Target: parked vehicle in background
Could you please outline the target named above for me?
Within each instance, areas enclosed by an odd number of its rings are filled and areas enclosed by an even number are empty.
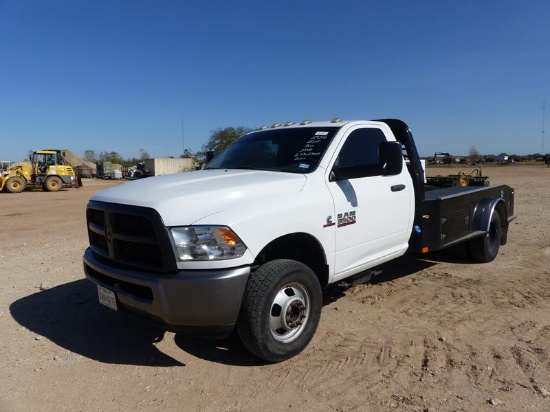
[[[440,188],[455,186],[489,186],[490,184],[489,177],[484,175],[481,167],[472,170],[471,172],[459,172],[454,174],[426,177],[426,183]]]
[[[495,155],[494,161],[499,165],[506,165],[511,163],[509,156],[503,153],[496,156]]]
[[[435,152],[434,156],[430,159],[429,160],[428,164],[451,164],[455,162],[455,158],[449,153],[439,152]]]
[[[135,169],[131,172],[130,177],[134,179],[139,179],[148,177],[152,176],[151,171],[147,168],[145,162],[141,162],[137,164]]]
[[[11,166],[0,175],[0,191],[7,191],[13,193],[20,193],[28,187],[32,188],[39,187],[48,192],[55,192],[60,190],[64,185],[73,186],[77,186],[77,181],[75,173],[71,165],[66,162],[61,150],[39,150],[32,153],[29,157],[30,164],[23,163]]]

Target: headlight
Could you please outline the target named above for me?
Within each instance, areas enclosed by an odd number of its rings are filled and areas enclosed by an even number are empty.
[[[229,227],[218,226],[194,226],[190,227],[175,227],[171,228],[171,233],[176,249],[178,261],[209,260],[221,260],[238,258],[242,256],[246,250],[246,246]]]

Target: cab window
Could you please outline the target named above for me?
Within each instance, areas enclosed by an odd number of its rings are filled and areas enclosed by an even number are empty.
[[[377,175],[382,174],[382,170],[379,158],[379,147],[380,143],[387,141],[385,136],[381,129],[373,128],[362,128],[354,131],[349,135],[340,152],[336,161],[335,166],[339,168],[350,168],[359,167],[373,171],[368,175]]]

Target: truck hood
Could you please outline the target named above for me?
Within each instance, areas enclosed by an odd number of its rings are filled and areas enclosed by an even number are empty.
[[[266,171],[215,169],[173,174],[149,178],[128,182],[121,185],[98,192],[92,196],[91,200],[105,202],[140,206],[153,208],[159,212],[166,226],[189,225],[208,216],[260,199],[266,201],[273,198],[300,192],[306,181],[305,175]]]

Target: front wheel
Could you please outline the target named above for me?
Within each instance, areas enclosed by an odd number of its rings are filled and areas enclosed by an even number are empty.
[[[322,305],[322,294],[319,280],[313,271],[307,266],[297,261],[280,259],[268,262],[255,271],[249,279],[245,292],[237,325],[238,332],[241,340],[248,351],[260,358],[270,362],[279,362],[290,358],[298,354],[309,344],[318,326]]]
[[[6,183],[6,189],[11,193],[20,193],[24,190],[26,186],[26,182],[25,181],[22,177],[18,176],[14,176],[14,177],[9,178]]]
[[[51,192],[56,192],[60,190],[62,186],[62,179],[56,176],[49,176],[45,181],[43,185],[43,189],[46,191]]]
[[[494,209],[490,222],[488,232],[483,236],[474,239],[470,241],[470,251],[473,258],[481,262],[490,262],[495,259],[498,254],[503,233],[503,230],[500,217],[498,212]]]

